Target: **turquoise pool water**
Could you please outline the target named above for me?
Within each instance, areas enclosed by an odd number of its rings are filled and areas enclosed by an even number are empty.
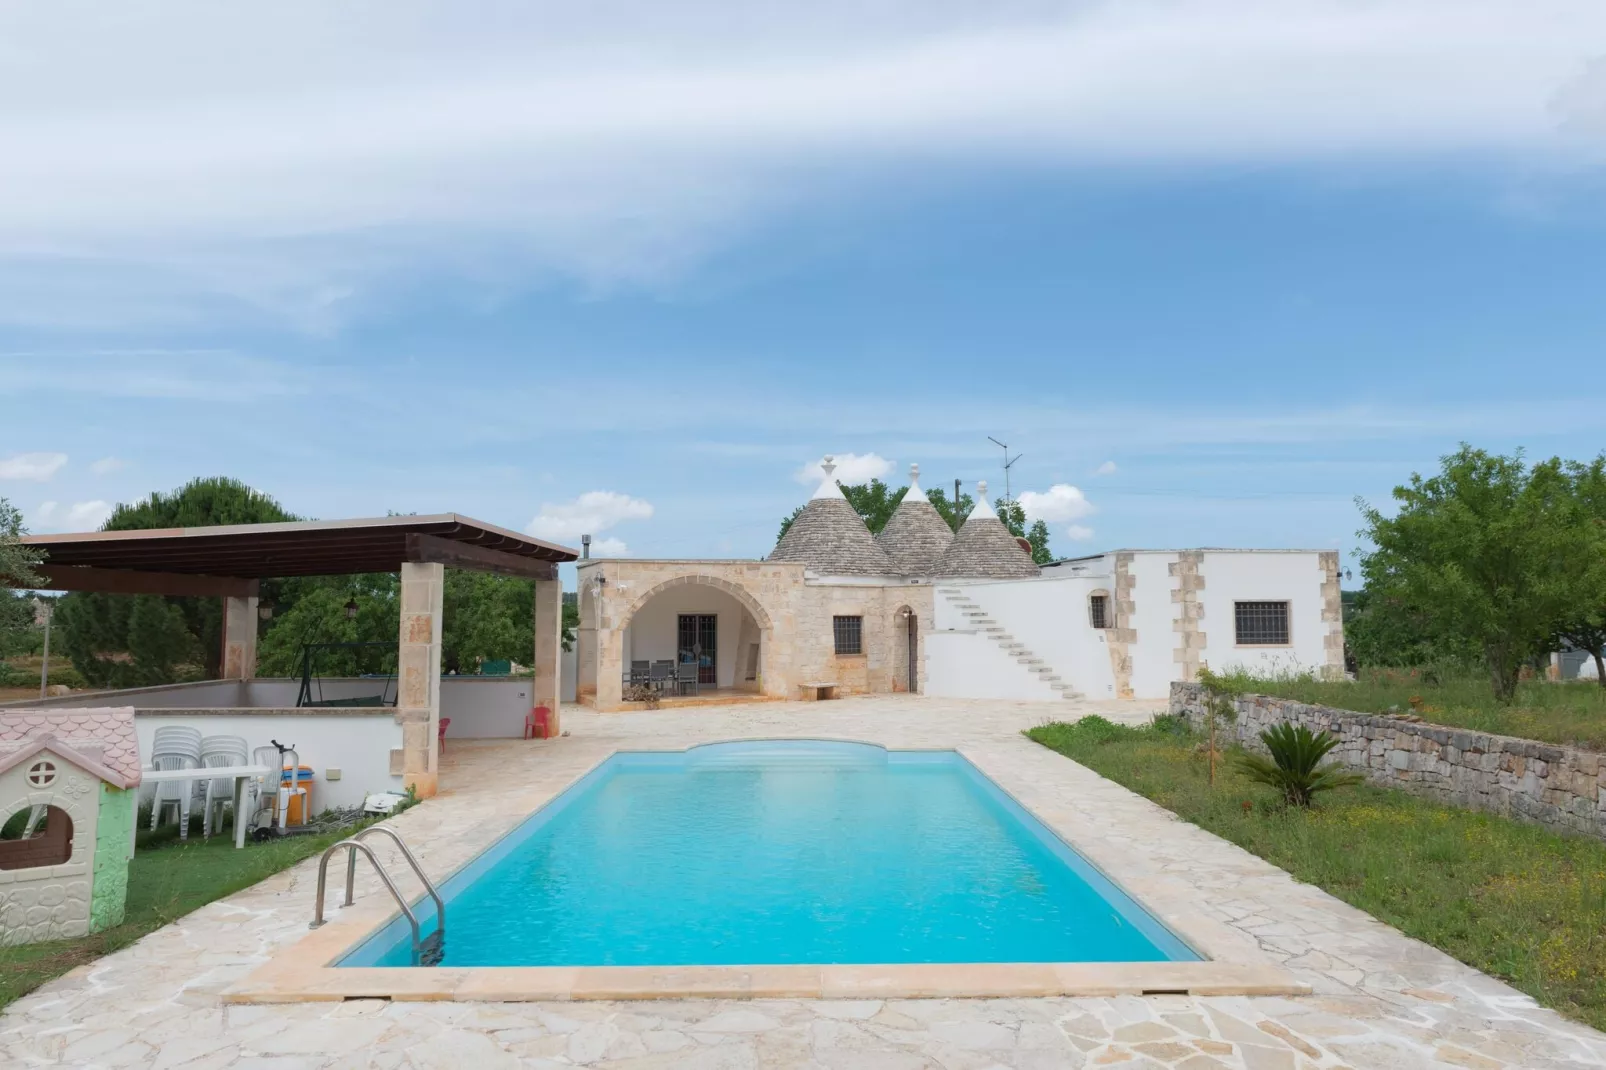
[[[1195,953],[955,752],[891,752],[868,745],[810,741],[719,743],[679,754],[621,753],[591,773],[445,883],[448,923],[442,965],[711,965],[1196,960]],[[348,954],[339,966],[412,965],[410,934],[400,918]]]

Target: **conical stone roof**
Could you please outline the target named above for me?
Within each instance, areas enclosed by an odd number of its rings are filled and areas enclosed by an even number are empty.
[[[835,466],[828,456],[822,466],[826,477],[769,556],[768,560],[800,562],[817,574],[832,576],[880,576],[897,574],[896,567],[871,534],[861,518],[843,496],[832,475]]]
[[[1040,568],[1020,546],[1006,528],[986,500],[986,483],[978,483],[978,502],[932,571],[933,576],[941,578],[1028,578],[1040,575]]]
[[[899,574],[907,576],[929,576],[944,552],[954,540],[953,531],[931,503],[918,484],[918,465],[911,465],[910,483],[907,492],[884,528],[876,537],[877,544],[884,550]]]

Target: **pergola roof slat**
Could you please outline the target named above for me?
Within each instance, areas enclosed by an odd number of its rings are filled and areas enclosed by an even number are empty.
[[[22,541],[45,552],[51,568],[77,567],[253,579],[398,571],[403,562],[422,559],[419,547],[456,543],[466,548],[455,556],[437,549],[432,558],[452,557],[462,565],[516,574],[532,574],[578,558],[578,551],[454,514],[346,520],[29,536]]]

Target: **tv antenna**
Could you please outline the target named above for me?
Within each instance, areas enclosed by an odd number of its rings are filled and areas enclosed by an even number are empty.
[[[1021,458],[1022,454],[1016,454],[1012,459],[1009,455],[1009,447],[992,436],[987,436],[988,440],[1001,447],[1004,454],[1004,461],[1003,468],[1006,479],[1006,493],[1005,497],[1007,501],[1013,502],[1010,484],[1010,468]]]

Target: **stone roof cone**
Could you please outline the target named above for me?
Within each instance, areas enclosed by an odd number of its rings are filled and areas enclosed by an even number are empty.
[[[827,455],[822,465],[824,479],[769,556],[768,560],[800,562],[817,574],[831,576],[876,576],[897,574],[896,567],[871,534],[862,519],[846,500],[833,477],[834,467],[833,458]]]
[[[931,574],[943,578],[1028,578],[1040,575],[1039,567],[1008,531],[987,501],[987,486],[984,481],[978,483],[977,502]]]
[[[944,552],[954,540],[954,533],[926,496],[918,482],[919,464],[911,464],[909,488],[876,541],[886,553],[899,574],[910,576],[930,575]]]

